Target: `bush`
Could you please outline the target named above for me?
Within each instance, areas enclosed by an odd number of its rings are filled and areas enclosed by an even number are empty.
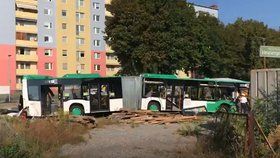
[[[185,136],[192,136],[199,135],[201,131],[201,128],[197,125],[199,124],[191,123],[183,123],[185,124],[181,124],[181,126],[177,131],[180,135]]]

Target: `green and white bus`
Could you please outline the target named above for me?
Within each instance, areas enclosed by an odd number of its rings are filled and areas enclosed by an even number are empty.
[[[175,75],[144,74],[143,75],[143,89],[141,109],[143,110],[164,111],[181,111],[185,112],[188,111],[197,113],[200,112],[215,112],[221,109],[228,111],[234,111],[236,104],[234,100],[237,96],[240,91],[248,90],[249,86],[249,82],[245,81],[227,78],[217,78],[209,79],[211,78],[199,79],[183,78],[179,78]]]
[[[69,74],[59,78],[54,78],[47,76],[32,75],[24,76],[22,82],[22,86],[23,108],[28,107],[28,116],[45,116],[54,114],[57,110],[59,108],[63,109],[64,112],[68,112],[74,115],[81,115],[94,113],[101,112],[108,112],[119,111],[123,107],[122,94],[121,77],[101,77],[97,74]]]

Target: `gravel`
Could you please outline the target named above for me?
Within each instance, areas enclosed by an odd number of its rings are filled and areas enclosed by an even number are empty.
[[[170,158],[187,157],[186,153],[186,149],[191,149],[195,147],[196,139],[195,137],[184,137],[177,134],[177,130],[180,128],[180,124],[158,125],[149,125],[144,124],[137,126],[128,125],[122,124],[117,125],[111,125],[104,128],[99,128],[91,130],[88,137],[86,142],[76,145],[64,145],[61,150],[63,156],[86,158],[92,157],[95,158],[157,158],[159,157]]]

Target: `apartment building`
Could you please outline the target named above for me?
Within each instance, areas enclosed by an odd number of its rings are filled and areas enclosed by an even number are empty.
[[[117,57],[114,51],[107,45],[106,46],[106,75],[109,76],[113,76],[118,73],[118,72],[121,68],[121,66],[117,59]],[[105,15],[108,16],[112,16],[111,13],[106,10]],[[111,0],[106,0],[105,2],[106,4],[110,4],[111,2]]]
[[[33,75],[37,74],[58,77],[71,73],[98,73],[103,76],[106,76],[106,53],[104,37],[105,21],[105,0],[4,0],[0,4],[0,18],[1,22],[0,29],[0,73],[4,75],[0,79],[0,86],[10,86],[13,91],[21,88],[21,80],[23,75]]]

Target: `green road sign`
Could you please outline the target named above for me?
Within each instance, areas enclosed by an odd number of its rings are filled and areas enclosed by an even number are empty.
[[[280,47],[274,46],[261,46],[260,49],[260,57],[269,57],[276,58],[280,58]]]

